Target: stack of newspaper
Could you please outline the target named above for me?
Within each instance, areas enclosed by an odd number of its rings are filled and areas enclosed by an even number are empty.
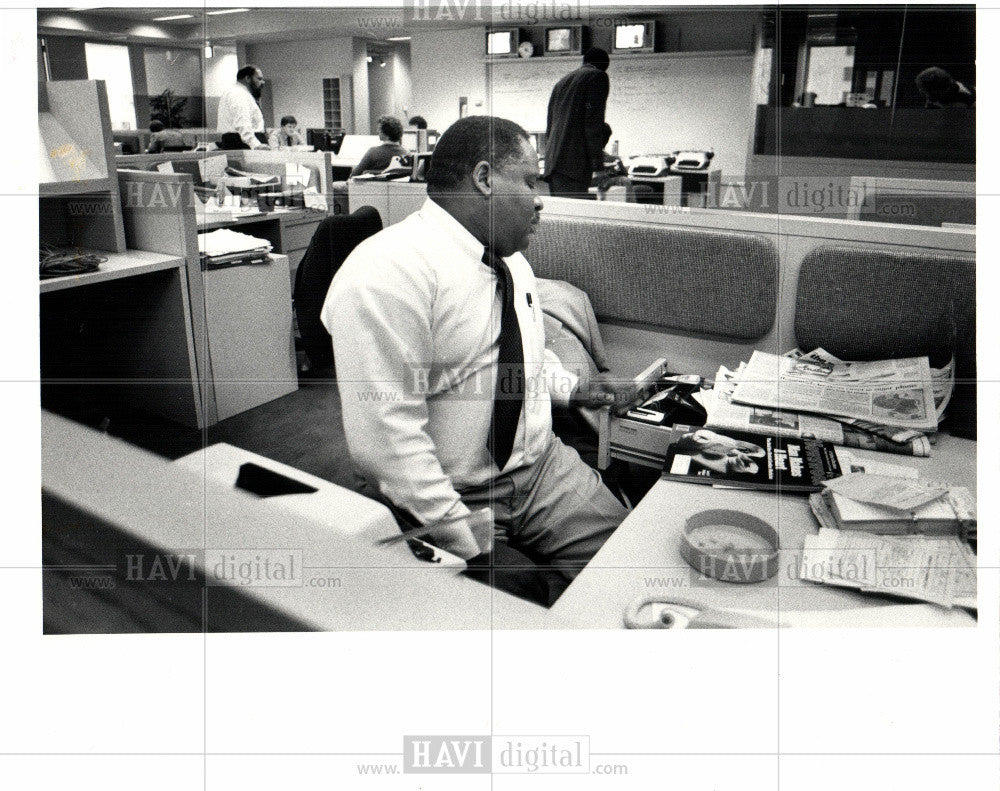
[[[846,446],[918,456],[929,456],[931,443],[927,433],[935,431],[953,392],[954,362],[940,369],[930,369],[927,357],[865,362],[844,362],[820,348],[807,354],[796,348],[783,356],[754,351],[749,363],[743,361],[735,372],[721,366],[716,375],[714,389],[704,396],[708,427],[785,436],[808,436]]]

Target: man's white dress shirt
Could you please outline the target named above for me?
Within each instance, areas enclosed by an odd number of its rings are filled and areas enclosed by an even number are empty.
[[[376,481],[384,495],[425,524],[468,514],[456,490],[486,484],[500,474],[486,447],[492,412],[502,304],[494,271],[481,261],[485,247],[439,205],[428,198],[420,211],[363,242],[352,252],[334,278],[323,308],[321,319],[332,335],[345,432],[352,457],[364,475]],[[532,269],[520,252],[505,259],[513,278],[515,308],[521,332],[525,363],[526,393],[511,455],[502,470],[506,472],[535,463],[551,441],[551,400],[566,404],[577,381],[545,347],[543,320]]]
[[[244,143],[252,149],[259,148],[262,144],[255,135],[256,132],[265,132],[265,126],[262,113],[256,101],[248,88],[241,83],[237,82],[225,91],[219,101],[217,131],[224,133],[234,132],[239,134]]]

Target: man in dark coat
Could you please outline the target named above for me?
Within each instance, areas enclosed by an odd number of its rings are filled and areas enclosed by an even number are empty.
[[[606,72],[609,65],[609,54],[603,50],[594,46],[585,53],[582,66],[561,79],[554,87],[549,101],[547,119],[547,136],[544,173],[552,195],[570,197],[585,197],[594,171],[603,169],[604,124],[606,104],[610,85]]]

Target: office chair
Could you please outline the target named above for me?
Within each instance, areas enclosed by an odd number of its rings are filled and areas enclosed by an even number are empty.
[[[364,205],[351,214],[330,217],[320,222],[296,271],[293,301],[302,347],[313,370],[333,368],[334,360],[331,337],[320,320],[321,311],[332,279],[344,261],[357,245],[383,228],[382,221],[377,209]]]
[[[240,135],[235,132],[227,132],[222,134],[218,143],[219,150],[247,150],[251,147],[244,143]],[[259,140],[264,136],[260,133],[255,133]],[[266,137],[261,142],[266,143]]]

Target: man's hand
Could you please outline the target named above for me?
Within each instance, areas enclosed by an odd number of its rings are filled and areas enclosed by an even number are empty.
[[[487,506],[458,519],[446,519],[441,521],[439,526],[430,530],[427,535],[435,545],[465,560],[491,551],[493,544],[493,529],[494,519],[492,510]]]
[[[605,373],[598,373],[590,378],[589,384],[580,383],[577,390],[570,396],[570,404],[578,406],[598,407],[605,406],[621,406],[632,400],[636,394],[636,384],[630,379],[624,379]]]

